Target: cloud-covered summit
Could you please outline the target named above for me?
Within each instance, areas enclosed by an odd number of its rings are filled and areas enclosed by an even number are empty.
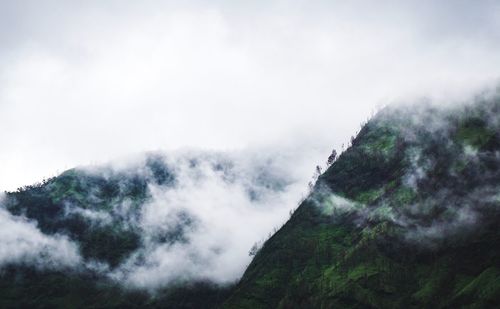
[[[128,286],[153,290],[174,284],[205,281],[221,284],[232,283],[240,277],[251,258],[248,253],[253,244],[261,242],[276,228],[285,222],[290,212],[306,194],[307,182],[311,177],[310,169],[301,168],[301,161],[318,155],[313,149],[305,158],[303,152],[265,152],[250,149],[238,152],[224,152],[183,151],[170,153],[150,153],[107,165],[83,167],[71,170],[41,184],[28,187],[6,195],[1,214],[5,234],[14,227],[23,233],[3,238],[1,266],[23,264],[56,269],[67,267],[76,271],[89,270]]]
[[[326,214],[336,220],[348,214],[352,215],[359,226],[366,227],[385,221],[389,222],[398,229],[405,240],[435,248],[481,230],[485,226],[490,226],[499,213],[500,149],[500,88],[477,95],[465,103],[442,106],[429,102],[417,105],[390,106],[381,111],[365,125],[359,135],[352,141],[352,145],[325,174],[321,176],[315,192],[311,195],[310,200]]]

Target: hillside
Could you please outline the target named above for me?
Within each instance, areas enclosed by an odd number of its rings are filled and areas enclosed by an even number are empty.
[[[54,178],[4,194],[0,210],[0,308],[77,308],[120,308],[141,307],[164,308],[454,308],[494,308],[500,306],[500,136],[500,99],[499,95],[478,97],[475,102],[453,107],[437,107],[427,104],[387,107],[366,123],[350,145],[318,179],[310,194],[299,206],[285,225],[263,244],[240,279],[241,273],[250,260],[247,252],[262,232],[260,223],[280,209],[275,204],[293,201],[293,168],[284,169],[268,154],[251,163],[229,156],[199,153],[170,159],[158,154],[149,154],[138,163],[118,168],[107,166],[71,169]]]
[[[6,194],[0,204],[0,308],[35,307],[53,308],[84,307],[164,307],[187,308],[213,307],[224,299],[230,287],[241,275],[249,261],[248,251],[254,242],[269,232],[275,220],[281,221],[289,212],[280,205],[295,194],[294,175],[282,172],[280,159],[276,157],[197,152],[166,155],[152,153],[123,164],[72,169],[36,185],[27,186]],[[252,225],[243,228],[240,222],[259,223],[262,217],[267,220],[268,229],[254,230]],[[228,229],[232,229],[231,238],[226,234]],[[235,231],[233,225],[240,226]],[[233,261],[228,266],[226,260]]]
[[[500,183],[500,96],[479,98],[473,103],[458,107],[438,108],[426,105],[386,108],[367,123],[346,151],[321,175],[312,193],[299,207],[288,222],[262,247],[225,304],[225,308],[453,308],[461,307],[492,308],[500,306]]]

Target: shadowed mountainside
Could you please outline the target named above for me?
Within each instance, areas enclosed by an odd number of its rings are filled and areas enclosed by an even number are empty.
[[[283,228],[264,244],[225,304],[224,308],[405,308],[412,307],[455,308],[459,307],[492,308],[500,305],[500,179],[500,97],[480,98],[475,103],[455,108],[437,108],[430,106],[387,107],[366,124],[349,147],[319,179],[312,193],[300,206]]]

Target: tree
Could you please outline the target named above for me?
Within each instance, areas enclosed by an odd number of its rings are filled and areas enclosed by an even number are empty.
[[[314,188],[314,183],[315,182],[311,181],[308,183],[309,191],[312,191]]]
[[[335,161],[337,157],[337,153],[335,149],[333,149],[331,154],[330,155],[327,160],[327,166],[328,166],[332,165],[334,161]]]
[[[249,256],[255,256],[258,252],[260,249],[259,243],[257,241],[251,248],[249,252]]]

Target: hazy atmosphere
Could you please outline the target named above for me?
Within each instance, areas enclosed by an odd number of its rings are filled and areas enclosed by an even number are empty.
[[[500,1],[433,0],[331,1],[104,1],[0,0],[0,308],[169,308],[188,309],[363,308],[500,308]]]
[[[476,90],[495,85],[500,73],[500,4],[496,1],[352,1],[345,3],[330,1],[255,1],[237,4],[230,1],[137,2],[132,1],[0,1],[0,190],[10,190],[55,175],[70,167],[108,161],[144,151],[187,148],[218,150],[266,149],[269,145],[286,152],[306,148],[318,152],[296,163],[313,170],[318,158],[326,158],[332,147],[339,148],[378,107],[391,103],[429,97],[439,102],[459,100]]]

